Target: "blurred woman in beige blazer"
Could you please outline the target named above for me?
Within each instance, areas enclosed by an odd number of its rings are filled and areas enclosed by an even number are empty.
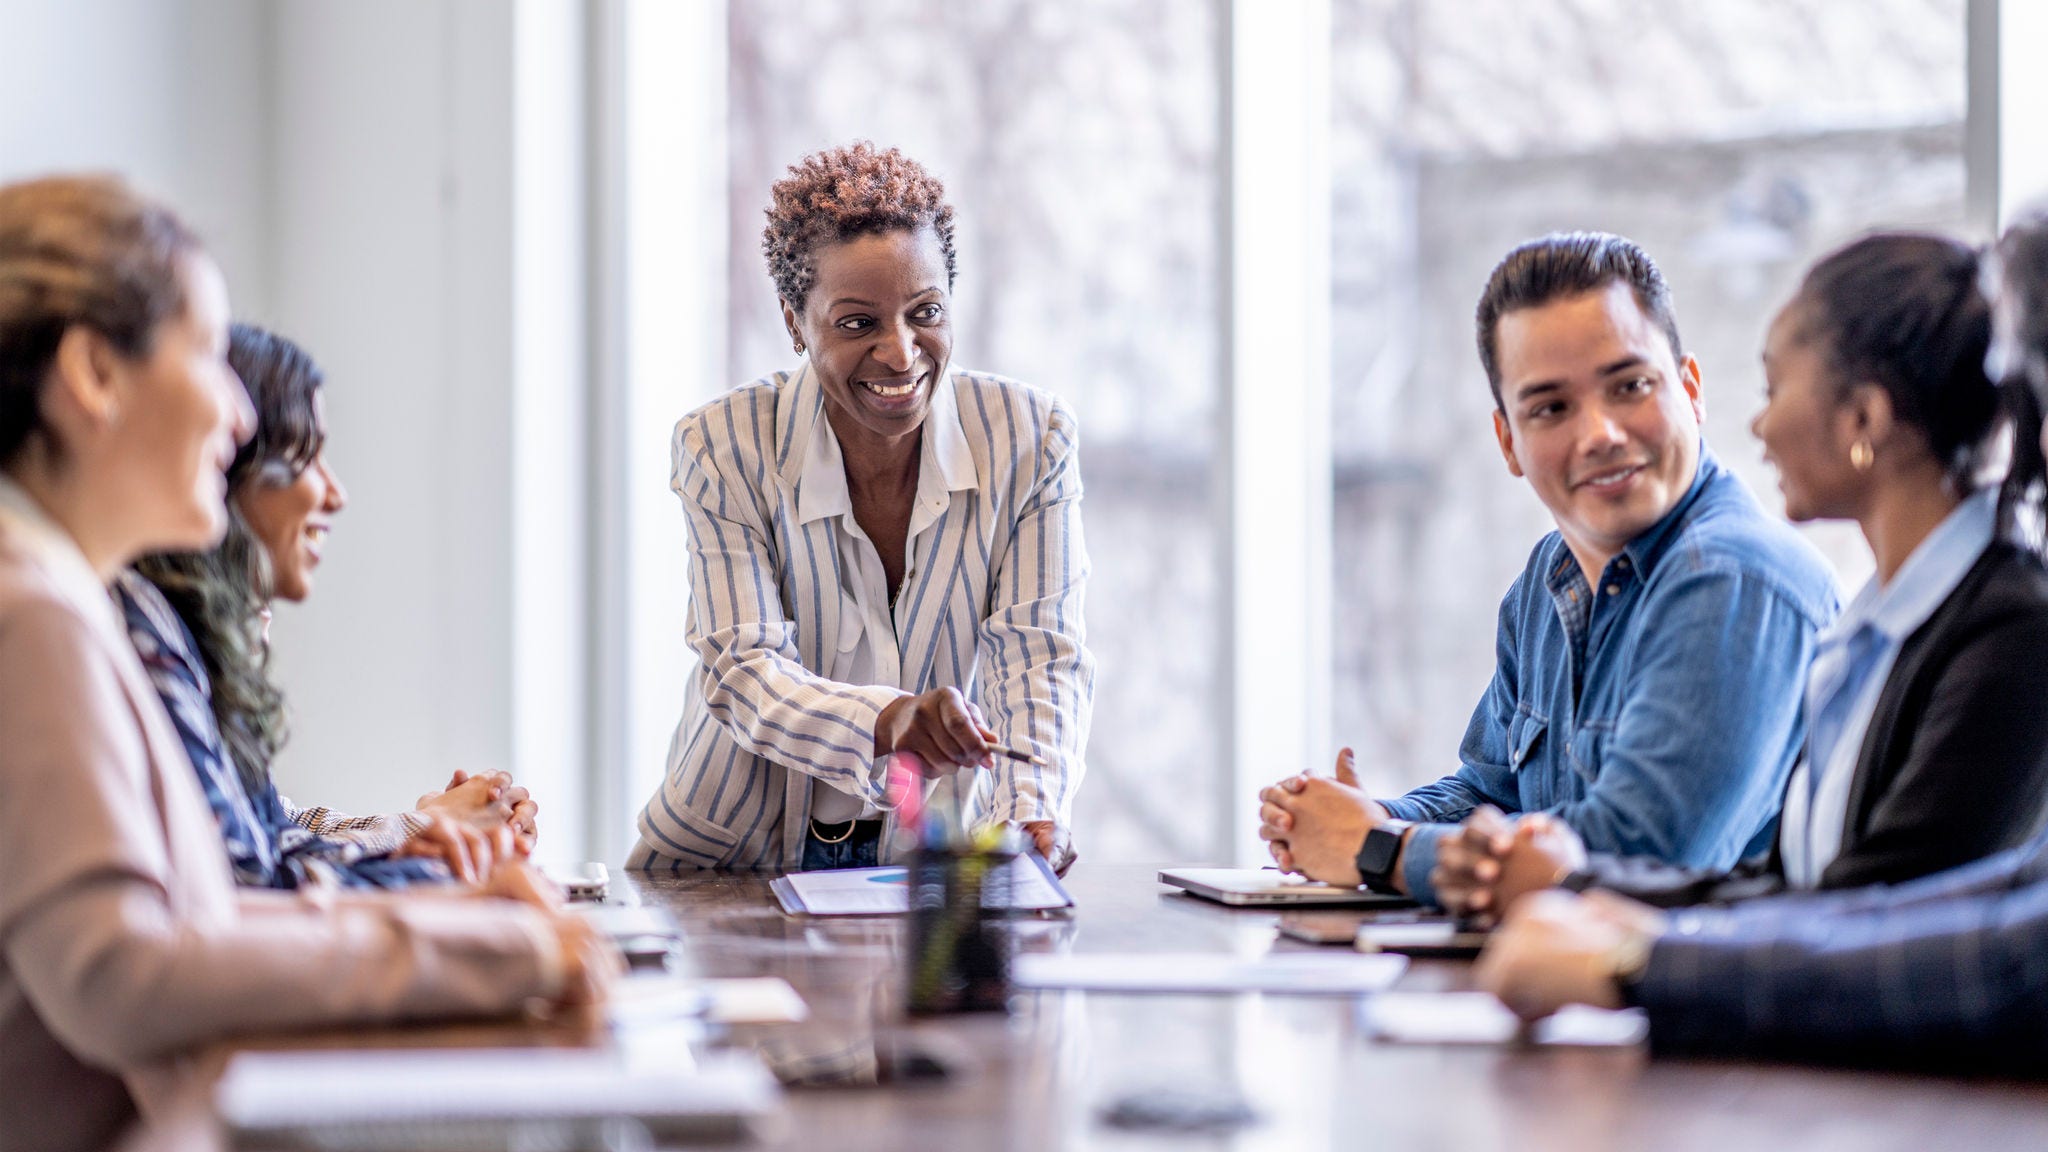
[[[178,218],[109,178],[58,178],[0,187],[0,1146],[56,1151],[103,1146],[135,1114],[176,1089],[187,1050],[228,1034],[429,1016],[507,1012],[531,997],[584,1002],[599,995],[614,960],[583,924],[547,908],[541,893],[510,869],[498,889],[531,892],[538,907],[467,896],[340,896],[327,901],[234,888],[217,825],[108,595],[107,582],[143,551],[209,547],[224,529],[223,472],[254,419],[226,360],[228,300],[219,270]]]

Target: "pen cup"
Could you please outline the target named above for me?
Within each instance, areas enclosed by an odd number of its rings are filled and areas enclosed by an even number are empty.
[[[1012,937],[1008,920],[1010,867],[1017,857],[1017,851],[925,847],[912,856],[907,874],[910,903],[907,1011],[911,1016],[1008,1010]]]

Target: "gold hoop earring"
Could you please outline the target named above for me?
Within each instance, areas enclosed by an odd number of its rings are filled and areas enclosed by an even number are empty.
[[[1869,470],[1874,461],[1874,448],[1868,440],[1860,440],[1853,443],[1849,451],[1849,459],[1853,468],[1860,472]]]
[[[801,340],[793,341],[793,348],[796,354],[801,355],[805,354],[805,345]]]

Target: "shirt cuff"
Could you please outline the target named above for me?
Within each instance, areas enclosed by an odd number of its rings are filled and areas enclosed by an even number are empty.
[[[859,698],[863,712],[856,727],[867,733],[869,753],[859,771],[853,777],[836,779],[820,776],[817,783],[852,795],[867,805],[883,811],[892,811],[897,805],[889,801],[887,785],[888,766],[896,753],[871,754],[881,713],[890,703],[914,695],[898,688],[879,685],[852,687],[851,692]]]
[[[1391,799],[1377,799],[1376,802],[1393,818],[1418,824],[1435,822],[1435,815],[1416,802],[1404,796]]]
[[[1674,1053],[1726,1051],[1741,1042],[1768,990],[1758,987],[1750,971],[1758,949],[1755,942],[1744,938],[1733,918],[1717,910],[1688,910],[1674,915],[1668,928],[1653,944],[1640,978],[1627,991],[1631,1006],[1644,1009],[1650,1024],[1650,1044],[1654,1052]]]
[[[1401,869],[1408,896],[1420,903],[1433,905],[1437,903],[1430,877],[1436,863],[1440,837],[1456,829],[1455,825],[1419,823],[1410,831],[1404,851]]]

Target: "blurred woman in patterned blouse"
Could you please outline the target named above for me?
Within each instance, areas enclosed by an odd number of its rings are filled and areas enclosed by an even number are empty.
[[[422,880],[487,878],[493,861],[531,850],[535,803],[503,773],[458,774],[446,791],[422,797],[416,810],[353,819],[322,808],[298,808],[280,795],[271,778],[271,763],[285,740],[284,700],[267,675],[267,626],[272,600],[302,601],[310,595],[328,531],[347,500],[326,458],[322,372],[310,356],[290,341],[247,324],[231,327],[228,357],[258,415],[257,430],[228,467],[227,532],[219,546],[203,552],[153,554],[115,583],[131,637],[186,746],[222,829],[239,883],[261,887],[296,887],[312,878],[354,886],[394,887]],[[140,587],[144,579],[162,594],[161,601]]]

